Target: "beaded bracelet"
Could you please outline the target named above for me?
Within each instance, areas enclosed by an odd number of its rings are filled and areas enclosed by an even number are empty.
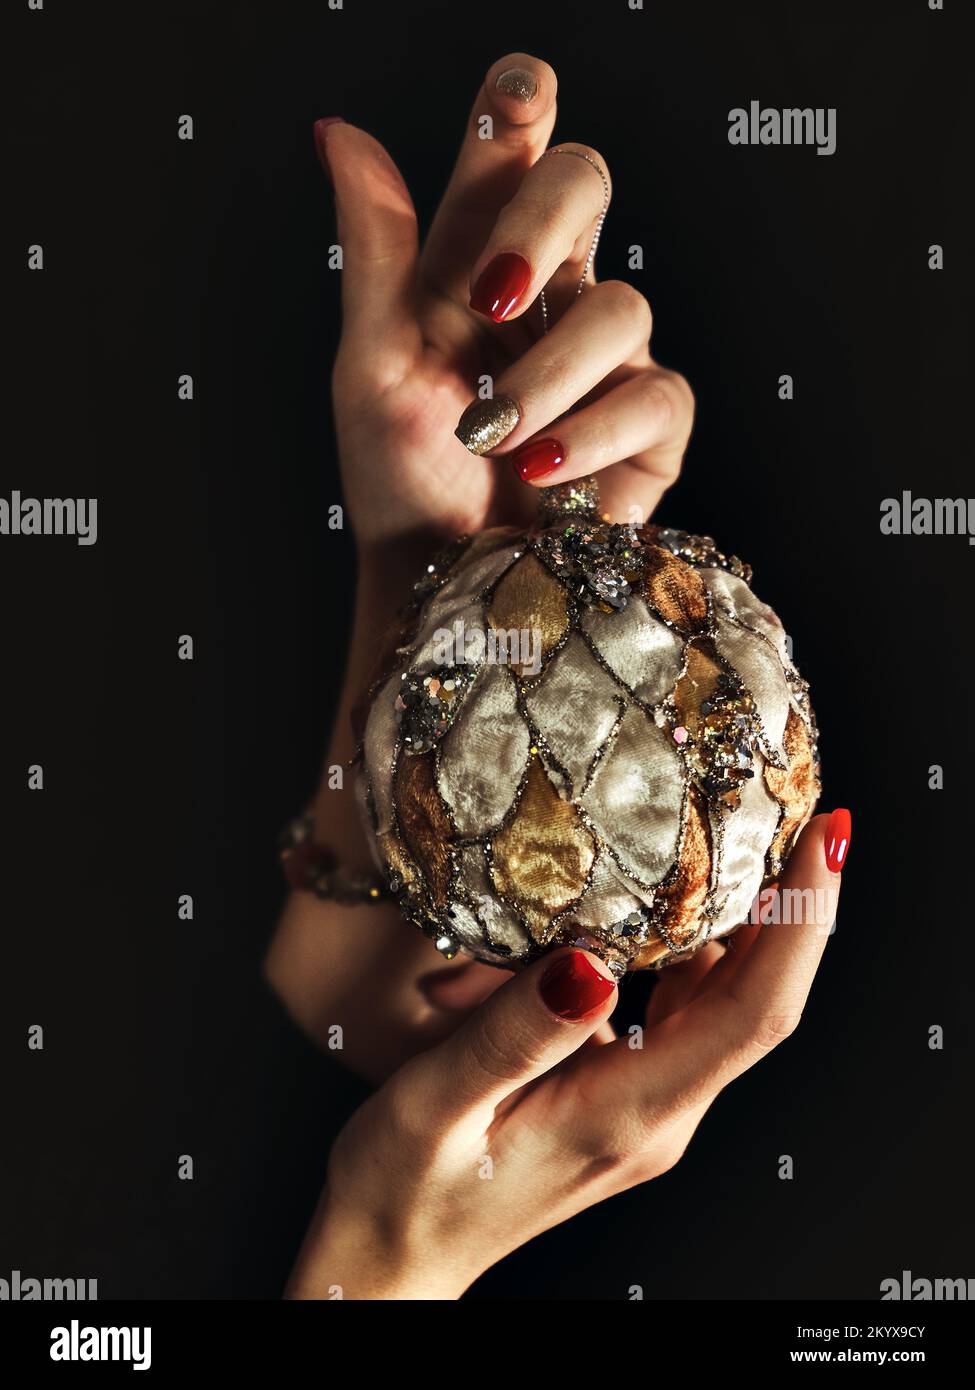
[[[326,846],[314,841],[314,816],[306,814],[290,822],[281,833],[278,843],[279,856],[286,882],[295,890],[312,892],[317,898],[345,903],[376,903],[393,899],[391,892],[378,876],[363,872],[351,872],[340,867],[333,852]]]

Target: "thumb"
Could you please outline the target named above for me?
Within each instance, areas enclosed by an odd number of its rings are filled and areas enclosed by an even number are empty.
[[[409,367],[421,344],[415,313],[415,296],[418,249],[417,219],[410,195],[397,166],[382,145],[368,133],[337,118],[325,118],[315,123],[314,136],[319,159],[335,191],[338,235],[342,258],[343,347],[366,354],[373,362],[381,346],[385,362],[389,353],[409,355],[401,366]]]
[[[482,1107],[494,1109],[514,1091],[542,1075],[579,1049],[609,1016],[616,1002],[616,984],[606,965],[589,951],[570,948],[547,955],[496,990],[449,1039],[417,1060],[415,1078],[425,1088],[429,1084],[431,1101],[455,1119]]]

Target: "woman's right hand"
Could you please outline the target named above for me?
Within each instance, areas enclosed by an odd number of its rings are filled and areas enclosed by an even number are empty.
[[[616,1003],[616,984],[596,956],[571,948],[548,955],[495,992],[452,1037],[406,1064],[353,1117],[333,1147],[325,1191],[296,1266],[287,1295],[292,1298],[454,1299],[496,1261],[537,1234],[611,1195],[662,1174],[680,1158],[703,1115],[720,1090],[794,1031],[834,920],[840,879],[829,856],[830,817],[821,814],[801,834],[780,887],[780,904],[790,904],[767,925],[745,925],[726,945],[713,943],[686,963],[664,971],[651,1000],[641,1047],[630,1037],[605,1042],[601,1031]],[[803,921],[788,921],[798,903]]]
[[[400,570],[401,555],[426,562],[428,542],[499,525],[531,521],[537,500],[533,488],[599,471],[604,509],[622,520],[646,519],[679,470],[693,415],[693,397],[684,379],[654,363],[648,348],[653,315],[643,294],[623,280],[597,284],[590,252],[611,192],[605,156],[583,143],[548,147],[556,117],[556,75],[548,63],[516,52],[492,64],[474,100],[455,167],[422,247],[410,193],[390,155],[369,133],[330,117],[316,123],[316,146],[334,189],[342,267],[343,332],[332,378],[335,415],[346,504],[366,563],[375,559],[384,574]],[[545,476],[524,467],[526,443],[556,432],[563,447],[561,463]],[[470,405],[494,412],[495,428],[489,439],[477,435],[459,422]],[[551,332],[545,337],[539,296],[544,289]],[[493,385],[493,399],[477,399],[485,378]]]
[[[359,568],[351,650],[327,766],[345,765],[354,750],[350,712],[370,683],[384,632],[438,543],[494,524],[526,523],[536,512],[537,487],[599,471],[603,510],[623,521],[645,520],[679,470],[693,418],[693,397],[684,379],[654,362],[649,351],[651,309],[639,290],[619,280],[597,284],[590,264],[582,294],[577,293],[608,192],[609,174],[604,156],[585,145],[563,145],[568,154],[543,158],[556,118],[556,76],[546,62],[515,52],[491,65],[473,103],[455,168],[422,249],[411,197],[392,159],[371,134],[341,121],[318,122],[317,147],[335,190],[342,269],[343,332],[332,379],[345,505],[357,539]],[[432,944],[406,926],[392,907],[343,907],[292,894],[267,959],[266,974],[296,1021],[324,1046],[341,1026],[347,1063],[370,1079],[383,1079],[402,1059],[442,1038],[506,976],[489,967],[463,962],[445,973]],[[317,834],[349,869],[372,867],[348,777],[341,790],[326,775],[314,805]],[[460,423],[485,376],[493,382],[495,408],[507,397],[518,404],[518,419],[489,452]],[[563,462],[550,474],[526,476],[524,446],[557,430]],[[517,299],[490,311],[499,268],[518,262],[529,274]],[[544,286],[551,332],[543,337],[539,295]]]

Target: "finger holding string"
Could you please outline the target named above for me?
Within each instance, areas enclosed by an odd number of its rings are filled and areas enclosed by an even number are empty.
[[[509,324],[525,315],[538,300],[540,312],[537,330],[546,333],[557,315],[547,302],[551,296],[560,311],[589,283],[594,283],[593,262],[611,197],[611,183],[603,157],[588,146],[567,142],[547,150],[525,176],[515,196],[502,209],[470,273],[470,307],[495,324]]]
[[[425,241],[420,263],[422,281],[464,308],[469,302],[470,266],[477,260],[504,206],[516,196],[526,175],[546,149],[557,114],[557,79],[554,70],[542,60],[516,51],[496,61],[488,70],[472,106],[455,166]]]
[[[685,379],[654,364],[648,348],[653,316],[645,297],[624,281],[605,281],[580,296],[554,327],[501,374],[489,399],[472,401],[458,423],[456,435],[471,453],[496,457],[499,467],[509,466],[521,481],[535,487],[546,487],[598,474],[603,511],[622,520],[633,520],[634,507],[646,519],[667,487],[677,478],[693,421],[693,396]]]

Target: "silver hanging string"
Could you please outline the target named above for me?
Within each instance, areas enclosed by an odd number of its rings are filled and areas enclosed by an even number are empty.
[[[596,172],[602,181],[604,192],[603,206],[598,216],[592,242],[576,292],[577,296],[582,293],[595,257],[609,204],[610,192],[608,180],[603,170],[588,154],[572,149],[557,147],[544,152],[540,159],[552,155],[569,155],[585,160]],[[543,335],[549,331],[549,317],[545,292],[543,288],[539,295],[541,305],[543,324]]]
[[[599,504],[599,490],[596,478],[590,474],[571,482],[540,489],[539,510],[541,524],[550,525],[568,513],[598,514]],[[608,180],[602,168],[587,154],[576,150],[558,147],[545,152],[540,158],[556,154],[571,155],[587,162],[596,172],[602,181],[604,192],[603,206],[598,216],[593,237],[576,292],[576,298],[581,294],[586,283],[595,257],[609,204],[610,192]],[[549,330],[549,317],[545,292],[543,288],[540,297],[544,336]]]

